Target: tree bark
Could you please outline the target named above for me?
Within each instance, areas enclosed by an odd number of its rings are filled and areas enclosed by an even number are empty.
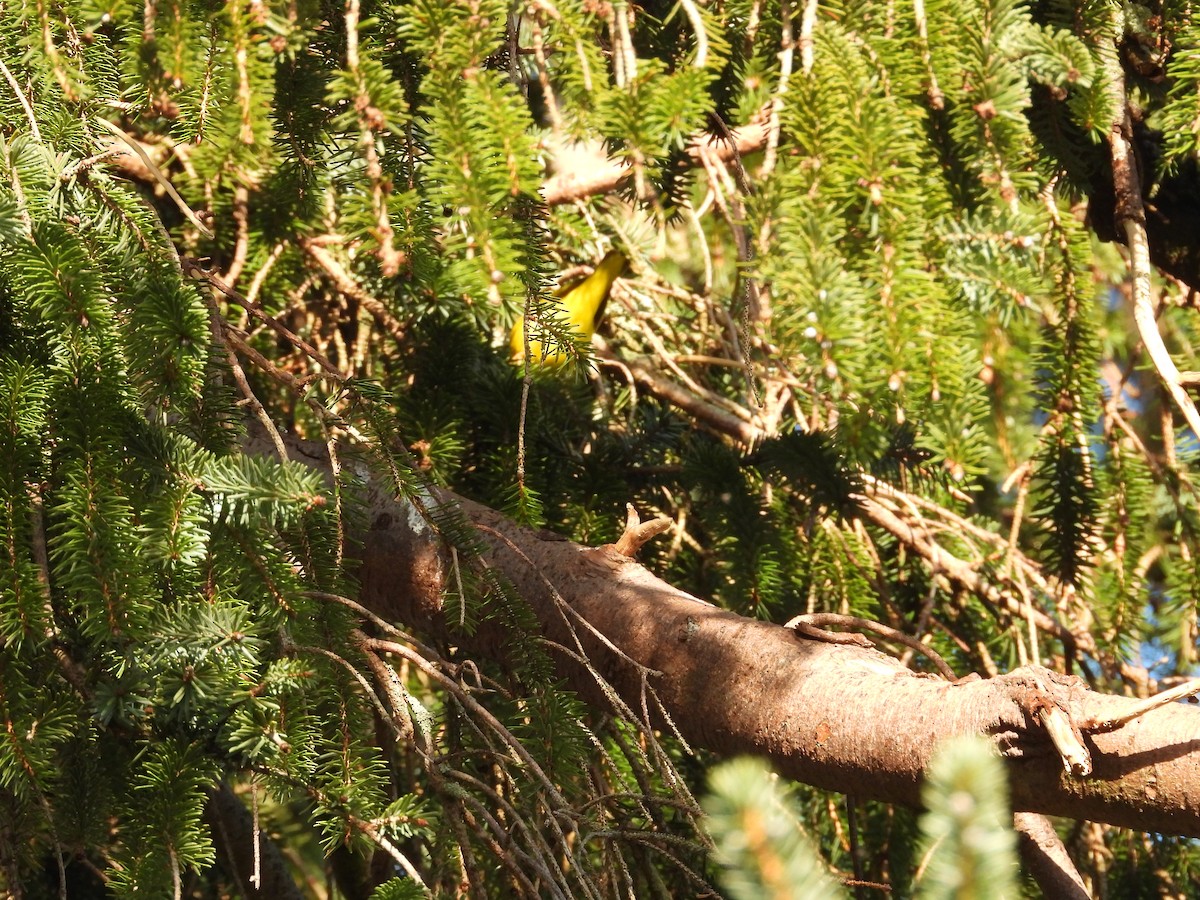
[[[496,512],[446,492],[435,502],[460,505],[483,547],[483,561],[507,578],[534,610],[549,641],[586,655],[590,669],[568,653],[555,654],[560,673],[584,700],[608,711],[611,706],[593,671],[610,684],[633,710],[649,710],[663,728],[667,719],[689,743],[724,755],[751,754],[767,758],[781,774],[814,786],[876,800],[919,806],[921,777],[939,743],[956,735],[975,734],[989,738],[1008,763],[1013,810],[1097,821],[1166,834],[1200,836],[1200,710],[1173,703],[1113,730],[1079,733],[1078,724],[1117,717],[1135,701],[1091,692],[1083,681],[1038,667],[1025,667],[996,678],[955,683],[912,671],[876,650],[799,638],[793,630],[726,612],[674,588],[610,548],[587,548],[556,536],[519,527]],[[361,539],[360,600],[379,615],[417,630],[446,632],[439,601],[452,573],[437,535],[409,504],[393,500],[376,486],[370,489],[370,522]],[[1063,711],[1090,754],[1093,770],[1088,778],[1069,775],[1038,714],[1049,707]],[[484,626],[471,638],[455,632],[454,643],[477,655],[502,658],[515,636]]]
[[[1019,812],[1014,815],[1014,826],[1018,836],[1018,846],[1026,866],[1042,890],[1043,896],[1057,898],[1061,900],[1092,900],[1066,849],[1051,823],[1044,817],[1035,813]]]

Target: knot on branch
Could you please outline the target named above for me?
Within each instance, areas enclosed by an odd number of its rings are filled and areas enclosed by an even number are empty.
[[[668,530],[671,526],[671,520],[665,516],[659,516],[643,524],[632,504],[626,503],[627,517],[624,531],[620,538],[612,545],[615,551],[628,558],[634,558],[643,545],[656,536]]]
[[[1090,753],[1083,741],[1081,730],[1067,711],[1059,705],[1049,688],[1036,674],[1032,686],[1022,699],[1027,714],[1036,718],[1057,750],[1066,772],[1076,778],[1085,778],[1092,773],[1093,765]]]

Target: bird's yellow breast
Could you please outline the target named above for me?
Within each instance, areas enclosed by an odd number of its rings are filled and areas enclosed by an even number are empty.
[[[561,292],[557,297],[557,314],[570,328],[580,340],[589,341],[595,330],[598,316],[617,278],[626,265],[626,257],[618,251],[610,251],[592,273],[581,281]],[[540,340],[530,339],[529,346],[531,362],[557,367],[565,362],[566,355],[555,346],[544,347]],[[513,361],[519,363],[523,361],[525,352],[524,317],[519,317],[513,327],[510,338]]]

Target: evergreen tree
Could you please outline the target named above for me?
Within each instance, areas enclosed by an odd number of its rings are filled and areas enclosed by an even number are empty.
[[[625,523],[627,503],[672,525],[640,558],[662,580],[744,618],[797,625],[818,646],[855,627],[913,669],[933,674],[1079,673],[1100,693],[1144,698],[1195,673],[1199,587],[1197,348],[1200,26],[1191,5],[1002,0],[614,2],[171,0],[0,0],[0,886],[15,898],[128,896],[375,896],[665,897],[750,892],[790,877],[932,896],[983,879],[996,895],[1039,892],[1007,867],[1013,843],[994,759],[960,748],[935,769],[926,820],[882,791],[853,799],[799,784],[785,800],[751,767],[714,769],[728,734],[704,743],[655,688],[671,649],[633,661],[636,702],[586,647],[625,653],[639,621],[604,631],[571,607],[568,577],[552,583],[552,622],[495,554],[524,540],[454,498],[467,496],[523,525],[633,554],[650,532]],[[1184,896],[1200,890],[1200,855],[1173,819],[1143,832],[1064,818],[1056,822],[1076,881],[1101,896]],[[632,262],[610,297],[596,342],[580,341],[560,315],[554,293],[616,248]],[[379,533],[394,512],[433,538],[439,559],[380,575]],[[567,360],[555,368],[509,359],[509,329],[522,316],[531,337]],[[437,568],[438,608],[412,613]]]

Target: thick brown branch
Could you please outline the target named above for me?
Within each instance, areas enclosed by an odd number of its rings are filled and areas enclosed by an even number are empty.
[[[728,435],[748,446],[754,445],[766,436],[760,428],[707,401],[667,378],[650,365],[640,360],[617,362],[616,357],[607,351],[602,351],[597,354],[602,363],[613,364],[618,370],[631,374],[636,384],[655,396],[692,415],[700,423],[719,433]]]
[[[1067,900],[1090,900],[1090,896],[1066,849],[1051,823],[1043,816],[1032,813],[1015,813],[1014,825],[1018,835],[1019,848],[1024,862],[1045,896]]]
[[[813,785],[872,799],[918,805],[921,777],[937,744],[959,734],[987,735],[1009,762],[1014,808],[1172,834],[1200,836],[1200,711],[1177,704],[1156,710],[1115,731],[1083,735],[1095,768],[1089,778],[1070,778],[1037,713],[1049,702],[1075,722],[1115,719],[1134,701],[1090,692],[1082,681],[1030,666],[994,679],[956,684],[911,673],[892,658],[866,649],[801,640],[789,629],[725,612],[668,585],[610,549],[591,549],[522,529],[487,508],[460,501],[485,550],[483,561],[508,578],[536,612],[547,638],[564,646],[582,646],[591,666],[564,654],[558,660],[561,674],[582,698],[606,710],[612,707],[596,676],[605,678],[632,709],[645,709],[648,689],[682,735],[694,745],[727,755],[746,753],[768,757],[782,774]],[[362,538],[362,602],[378,614],[432,632],[445,628],[439,602],[451,572],[433,532],[412,509],[376,489],[370,526]],[[515,636],[483,629],[471,638],[456,633],[455,642],[473,655],[503,656]],[[564,601],[597,632],[571,628],[557,603]],[[309,448],[308,453],[320,464],[321,449]],[[447,493],[441,503],[460,502]]]

